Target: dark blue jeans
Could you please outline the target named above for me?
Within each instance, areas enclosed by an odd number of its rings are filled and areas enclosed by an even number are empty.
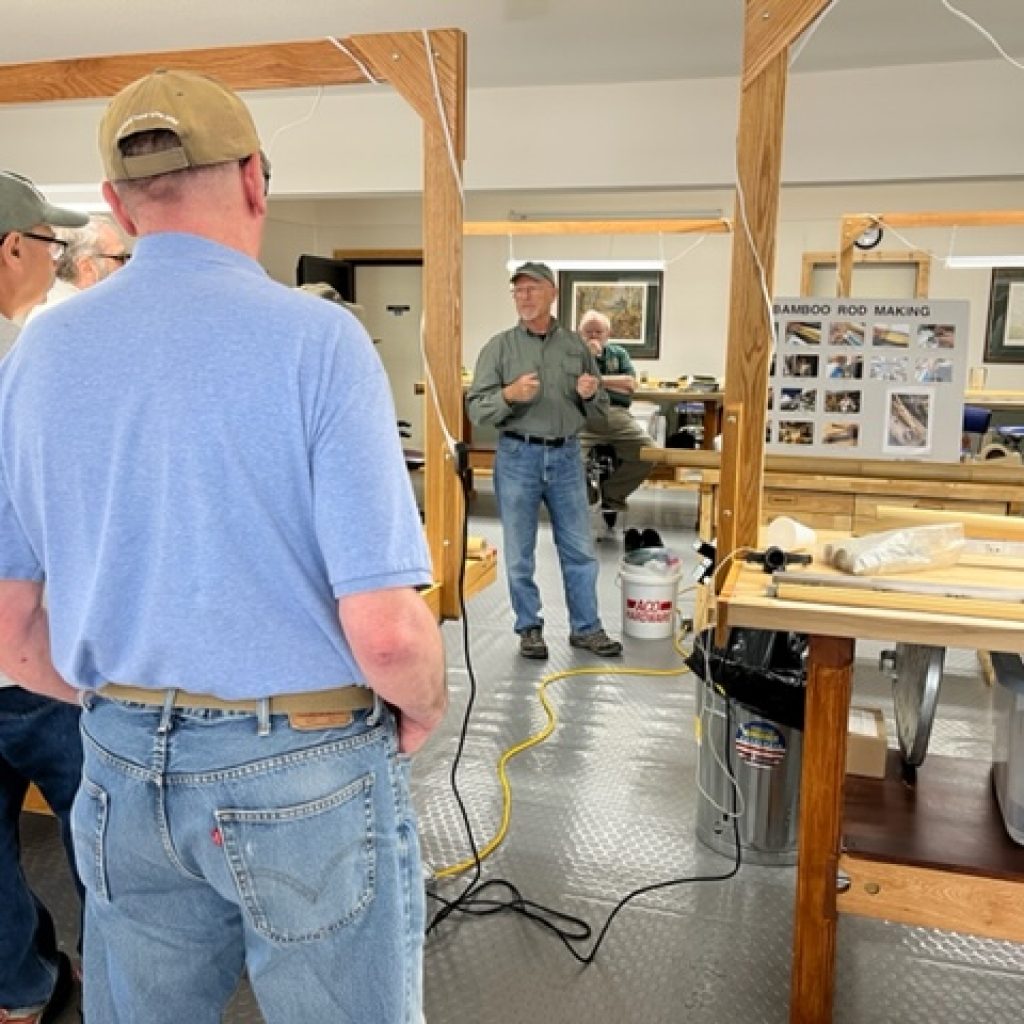
[[[57,973],[57,943],[52,917],[29,887],[20,862],[19,814],[30,781],[38,786],[58,818],[73,877],[82,894],[75,866],[70,830],[70,810],[80,782],[82,767],[82,748],[79,727],[80,710],[77,706],[55,701],[13,686],[0,688],[0,1009],[38,1007],[51,996]]]

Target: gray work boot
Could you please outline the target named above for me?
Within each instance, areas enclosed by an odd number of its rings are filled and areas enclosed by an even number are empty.
[[[520,632],[520,655],[525,658],[539,660],[545,660],[550,655],[540,626],[532,626]]]
[[[609,637],[602,628],[592,632],[584,634],[570,634],[569,641],[571,646],[585,649],[595,654],[606,657],[616,656],[622,653],[622,643]]]

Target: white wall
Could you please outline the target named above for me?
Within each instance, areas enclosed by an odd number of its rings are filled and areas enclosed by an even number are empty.
[[[508,259],[665,259],[661,358],[640,365],[656,376],[723,372],[728,312],[732,236],[708,235],[700,243],[695,236],[468,237],[464,242],[464,364],[471,367],[485,340],[515,319],[505,270]],[[850,213],[925,210],[1024,208],[1024,182],[1006,181],[783,188],[775,274],[776,295],[799,293],[802,253],[837,248],[840,216]],[[418,200],[403,198],[274,203],[263,261],[282,281],[293,282],[295,261],[300,250],[328,256],[335,248],[420,247],[421,236]],[[971,304],[969,365],[981,365],[991,272],[986,270],[945,270],[941,260],[949,253],[1024,252],[1024,229],[906,229],[903,241],[890,232],[880,248],[900,253],[914,247],[933,252],[930,293],[933,298],[966,298]],[[719,209],[732,216],[732,195],[727,189],[619,194],[506,193],[470,196],[466,219],[504,219],[510,210],[673,210]],[[1024,365],[990,365],[989,386],[1024,389]]]
[[[739,90],[735,78],[561,87],[532,87],[472,90],[468,96],[466,183],[467,190],[686,187],[724,187],[732,182]],[[783,175],[788,182],[841,182],[1019,175],[1024,161],[1024,133],[1009,129],[1019,120],[1020,71],[998,59],[991,61],[790,75]],[[421,188],[421,133],[418,118],[388,86],[333,87],[317,100],[317,90],[292,90],[246,94],[274,165],[274,188],[277,195],[310,196],[412,192]],[[97,182],[101,175],[94,134],[104,103],[77,101],[0,107],[0,138],[11,142],[2,162],[43,184]],[[598,157],[588,139],[606,140],[605,150]]]

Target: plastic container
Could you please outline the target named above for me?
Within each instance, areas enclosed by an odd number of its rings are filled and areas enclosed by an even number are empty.
[[[622,614],[623,632],[630,637],[645,639],[663,639],[673,636],[676,624],[676,603],[679,583],[682,573],[682,562],[676,557],[673,562],[654,560],[649,565],[635,564],[624,561],[621,565],[618,579],[622,594]]]
[[[764,865],[791,865],[797,862],[800,778],[802,758],[802,731],[774,722],[734,700],[730,705],[705,682],[698,685],[699,786],[696,835],[703,844],[720,853],[735,857],[736,837],[732,818],[736,817],[742,861]],[[735,794],[728,772],[732,772],[736,788]]]

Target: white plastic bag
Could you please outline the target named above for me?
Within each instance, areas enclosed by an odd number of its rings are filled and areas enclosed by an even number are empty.
[[[955,564],[959,558],[964,545],[963,523],[949,523],[897,529],[828,544],[824,550],[825,561],[839,570],[856,575],[872,575],[893,574],[945,567]]]

